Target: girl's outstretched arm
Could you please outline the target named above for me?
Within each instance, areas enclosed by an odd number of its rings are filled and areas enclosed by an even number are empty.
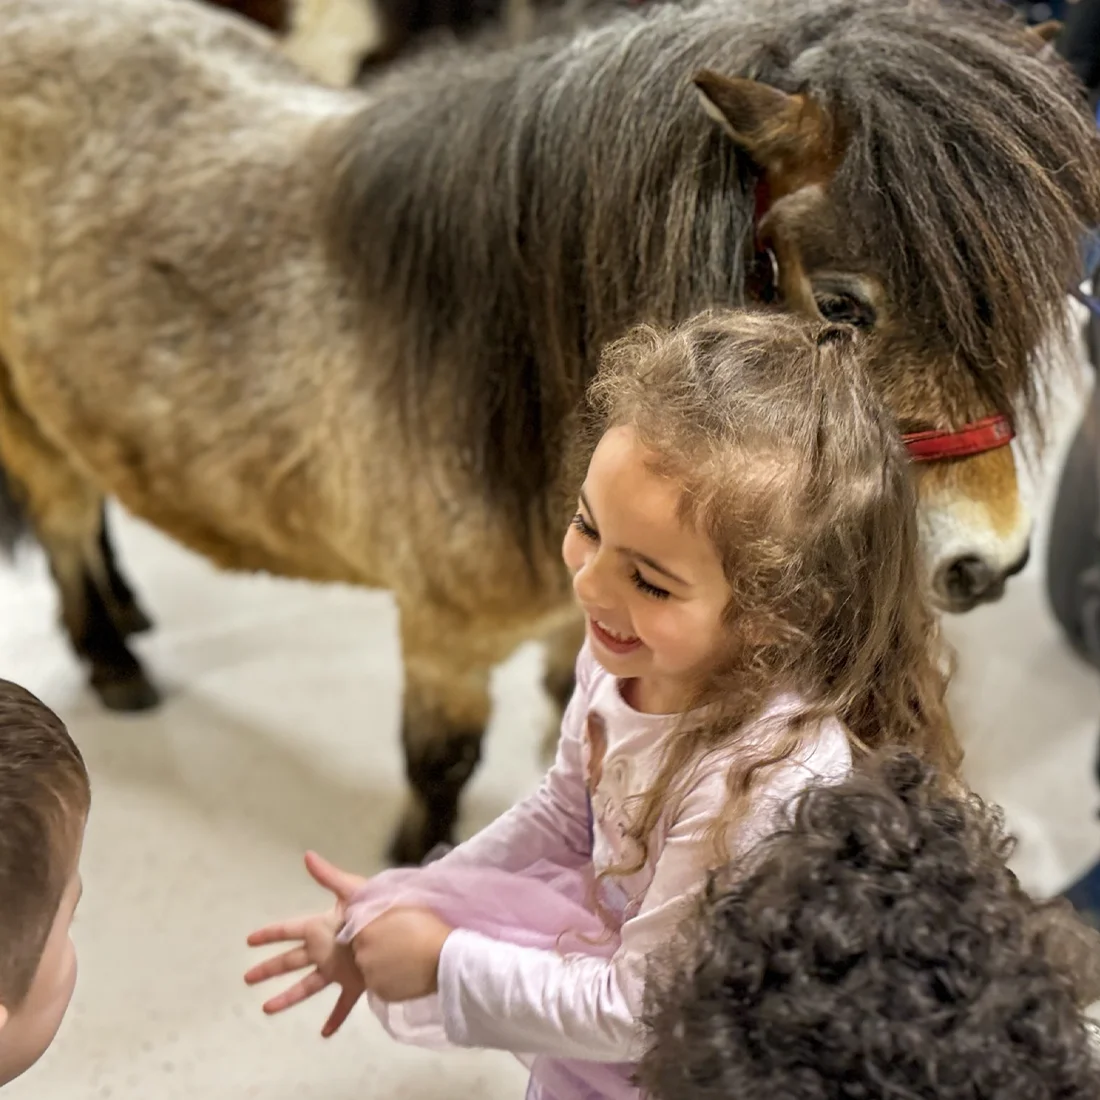
[[[654,870],[654,876],[637,915],[623,924],[620,948],[611,959],[572,955],[517,946],[463,930],[452,931],[443,944],[438,970],[438,985],[448,1039],[457,1045],[607,1062],[633,1062],[643,1053],[638,1026],[648,957],[673,936],[707,877],[712,858],[705,836],[728,796],[726,768],[718,758],[712,762],[670,826]],[[735,856],[774,828],[788,800],[816,778],[830,778],[847,773],[851,760],[847,740],[839,726],[825,729],[807,757],[785,761],[754,796],[752,808],[729,845]]]
[[[434,993],[441,948],[451,929],[430,912],[401,908],[376,917],[373,902],[355,899],[365,880],[358,880],[356,887],[345,893],[335,888],[338,920],[325,913],[303,922],[264,929],[249,938],[252,945],[290,941],[300,945],[250,971],[247,979],[251,984],[313,963],[317,968],[294,987],[265,1005],[267,1012],[280,1011],[319,991],[337,978],[332,967],[356,962],[358,983],[340,981],[344,991],[324,1034],[335,1031],[365,986],[385,1000],[412,999]],[[537,792],[439,861],[455,867],[489,866],[508,871],[522,869],[541,859],[565,867],[579,867],[591,858],[591,835],[587,792],[583,774],[583,731],[591,682],[592,659],[585,648],[577,662],[577,689],[565,715],[557,760]]]
[[[705,877],[695,821],[686,816],[672,828],[656,867],[654,878],[639,914],[623,925],[621,946],[611,959],[517,946],[458,928],[444,942],[439,960],[437,980],[447,1038],[456,1045],[615,1063],[636,1061],[641,1052],[636,1021],[640,1014],[647,955],[674,933],[691,897],[691,885],[698,887]]]

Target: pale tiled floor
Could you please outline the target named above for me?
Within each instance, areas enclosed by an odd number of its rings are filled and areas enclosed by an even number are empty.
[[[87,756],[96,790],[85,860],[86,895],[76,931],[82,969],[75,1005],[55,1048],[32,1074],[10,1089],[9,1100],[213,1100],[396,1097],[409,1100],[500,1099],[521,1097],[525,1073],[509,1057],[490,1053],[437,1056],[398,1047],[362,1012],[328,1044],[317,1035],[329,998],[272,1021],[260,1014],[261,995],[244,987],[240,977],[251,960],[245,933],[270,918],[310,910],[322,900],[301,870],[300,855],[308,845],[362,872],[374,869],[402,795],[396,728],[400,679],[393,606],[386,595],[221,575],[157,534],[125,518],[118,526],[124,561],[160,628],[140,643],[141,652],[171,694],[161,711],[135,720],[105,714],[91,698],[54,622],[53,595],[38,557],[27,557],[15,573],[0,568],[0,674],[23,682],[62,712]],[[1100,853],[1099,794],[1090,777],[1100,711],[1100,681],[1068,654],[1045,610],[1038,564],[1032,564],[999,604],[948,623],[962,657],[955,701],[968,737],[972,781],[1004,806],[1023,839],[1016,866],[1035,889],[1056,890]],[[538,779],[537,747],[548,712],[535,687],[539,655],[529,648],[501,671],[487,761],[468,796],[467,829],[485,821],[529,789]]]

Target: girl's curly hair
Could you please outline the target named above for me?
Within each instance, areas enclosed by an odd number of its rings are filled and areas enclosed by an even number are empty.
[[[703,670],[652,788],[635,806],[632,834],[638,859],[615,872],[629,875],[646,863],[649,839],[685,792],[695,762],[708,752],[729,747],[779,691],[795,691],[805,701],[757,751],[744,751],[728,773],[729,803],[710,829],[715,867],[726,861],[758,782],[802,747],[808,732],[834,717],[844,725],[856,755],[890,746],[912,750],[936,765],[944,782],[955,782],[962,756],[945,699],[952,661],[928,595],[918,536],[917,505],[912,466],[894,419],[872,386],[867,368],[868,347],[851,329],[764,311],[709,311],[669,330],[642,325],[606,348],[578,438],[577,463],[582,469],[606,429],[628,425],[650,454],[652,468],[681,486],[681,519],[706,535],[718,554],[730,589],[723,643]]]
[[[680,939],[652,968],[645,1015],[651,1045],[640,1069],[640,1084],[656,1100],[1080,1100],[1100,1098],[1100,1063],[1082,1007],[1100,996],[1100,937],[1062,904],[1034,900],[1021,888],[1006,862],[1012,846],[999,813],[976,797],[947,794],[933,768],[902,752],[868,765],[840,785],[812,787],[797,798],[789,826],[762,842],[748,859],[714,876],[699,908],[684,926]]]

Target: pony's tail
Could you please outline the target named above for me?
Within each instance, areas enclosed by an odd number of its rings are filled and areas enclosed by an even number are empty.
[[[9,557],[13,557],[18,546],[33,536],[26,513],[17,498],[4,467],[0,463],[0,552]]]

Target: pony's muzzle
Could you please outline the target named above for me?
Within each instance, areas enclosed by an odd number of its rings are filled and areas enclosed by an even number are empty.
[[[1027,566],[1031,550],[1027,546],[1021,556],[1006,569],[998,570],[991,566],[989,562],[976,555],[970,554],[958,557],[943,564],[933,578],[933,586],[936,595],[945,609],[954,612],[965,612],[980,604],[996,601],[1003,596],[1007,580],[1019,573]]]

